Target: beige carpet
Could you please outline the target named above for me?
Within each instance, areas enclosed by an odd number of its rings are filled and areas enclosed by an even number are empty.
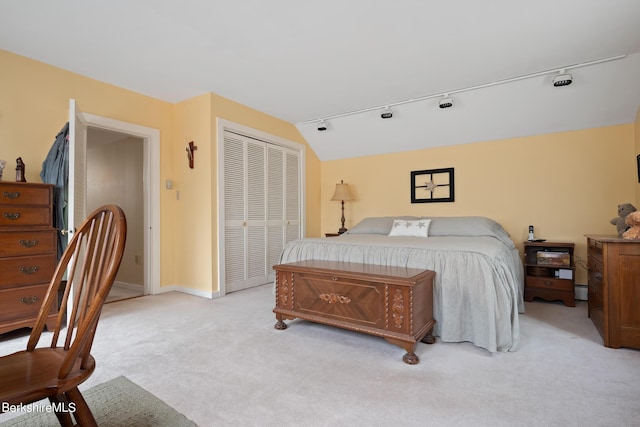
[[[120,377],[96,386],[82,393],[100,427],[122,427],[126,426],[149,427],[192,427],[196,425],[162,401],[121,375]],[[59,425],[57,419],[53,413],[46,411],[49,406],[42,401],[41,411],[25,412],[25,414],[0,424],[0,427],[34,427]]]
[[[274,298],[270,284],[211,300],[174,292],[106,304],[92,352],[97,362],[96,370],[85,385],[85,389],[123,375],[202,427],[253,426],[293,427],[452,426],[528,427],[549,426],[610,427],[637,426],[640,419],[640,350],[606,348],[588,316],[585,301],[573,308],[557,303],[538,302],[526,303],[527,313],[521,316],[521,348],[517,352],[492,354],[469,343],[418,344],[416,354],[421,358],[418,366],[402,363],[404,350],[379,338],[298,320],[289,322],[288,330],[275,331]],[[0,355],[25,348],[26,336],[0,339]]]

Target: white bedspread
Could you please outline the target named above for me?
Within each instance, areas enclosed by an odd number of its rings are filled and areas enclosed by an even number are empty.
[[[524,285],[522,264],[518,252],[511,242],[505,242],[491,236],[474,236],[392,237],[376,234],[344,234],[338,237],[303,239],[289,242],[281,254],[281,264],[310,259],[327,260],[429,269],[436,272],[434,284],[434,317],[437,322],[433,334],[446,342],[469,341],[491,352],[517,350],[519,346],[519,324],[518,313],[524,312],[523,291]]]

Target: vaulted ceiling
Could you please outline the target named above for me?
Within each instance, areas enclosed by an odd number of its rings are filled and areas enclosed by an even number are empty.
[[[640,105],[640,0],[541,0],[522,2],[511,0],[450,0],[328,0],[313,3],[299,0],[142,0],[138,1],[34,0],[0,3],[0,48],[162,100],[178,102],[210,91],[295,124],[321,160],[327,160],[628,123],[633,121]],[[552,78],[562,68],[574,77],[571,86],[553,87]],[[440,95],[449,93],[454,102],[452,108],[438,109]],[[384,120],[379,117],[381,108],[391,105],[394,117]],[[319,133],[316,121],[327,117],[327,130]],[[583,65],[620,56],[615,60]]]

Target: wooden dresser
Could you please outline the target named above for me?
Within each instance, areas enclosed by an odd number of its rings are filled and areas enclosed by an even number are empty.
[[[594,324],[603,338],[605,346],[614,348],[625,347],[640,349],[640,240],[626,240],[618,237],[597,235],[586,235],[588,242],[588,313]]]
[[[381,337],[389,342],[406,350],[403,361],[409,364],[416,364],[420,361],[414,350],[418,340],[430,344],[434,342],[432,331],[435,324],[433,317],[433,271],[409,268],[313,260],[275,265],[276,275],[276,306],[273,310],[276,314],[275,329],[287,329],[283,319],[299,318]]]
[[[53,227],[52,208],[53,186],[47,184],[17,183],[0,181],[0,333],[34,325],[42,301],[46,292],[57,262],[57,248],[56,231]],[[48,328],[53,325],[57,312],[57,307],[53,307],[50,318],[47,323]]]

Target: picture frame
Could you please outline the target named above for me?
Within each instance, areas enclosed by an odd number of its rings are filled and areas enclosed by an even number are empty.
[[[445,168],[414,171],[410,172],[411,186],[411,203],[424,203],[447,202],[455,202],[454,168],[450,168]]]

